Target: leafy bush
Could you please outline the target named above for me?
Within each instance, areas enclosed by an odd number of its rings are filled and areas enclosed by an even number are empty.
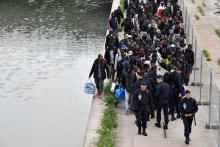
[[[219,61],[217,61],[219,66],[220,66],[220,59],[217,60]]]
[[[205,13],[202,7],[200,6],[197,7],[197,8],[201,15],[204,16],[205,16]]]
[[[206,6],[205,2],[202,2],[203,7],[207,7]]]
[[[199,20],[201,18],[197,15],[195,15],[196,20]]]
[[[204,55],[207,61],[211,61],[211,58],[209,53],[207,49],[204,49],[203,51],[203,55]]]
[[[215,31],[216,35],[220,38],[220,29],[216,29]]]

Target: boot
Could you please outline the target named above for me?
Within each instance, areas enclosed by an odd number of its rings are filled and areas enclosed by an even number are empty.
[[[155,126],[159,128],[161,128],[161,124],[159,123],[155,123]]]
[[[185,140],[185,144],[189,145],[187,144],[189,144],[189,141],[187,140]]]
[[[179,114],[177,114],[177,119],[181,118],[181,115]]]
[[[141,127],[138,127],[138,134],[141,135]]]
[[[185,142],[185,144],[189,144],[189,140],[190,140],[188,136],[187,135]]]
[[[151,115],[151,119],[154,119],[155,118],[155,114],[154,111]]]
[[[177,119],[173,116],[175,115],[172,115],[171,120],[171,121],[175,121]]]
[[[143,130],[142,135],[144,136],[148,136],[147,132],[146,134],[146,129],[144,127]]]
[[[168,130],[168,125],[166,123],[164,126],[165,131],[166,130]]]

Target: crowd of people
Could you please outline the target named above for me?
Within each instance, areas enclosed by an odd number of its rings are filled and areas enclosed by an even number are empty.
[[[169,120],[174,121],[182,117],[185,128],[184,134],[186,138],[185,143],[189,145],[192,122],[194,114],[198,111],[198,108],[196,102],[191,96],[191,92],[183,87],[188,86],[194,63],[194,53],[192,49],[192,45],[187,43],[183,23],[182,11],[177,3],[177,0],[147,0],[143,1],[137,0],[125,0],[124,8],[126,13],[125,17],[119,5],[118,9],[111,13],[111,17],[109,19],[109,32],[106,37],[105,50],[105,55],[99,54],[92,67],[89,77],[94,76],[96,86],[98,91],[96,95],[97,97],[101,97],[103,90],[103,82],[107,77],[116,82],[125,89],[125,110],[126,114],[134,113],[136,117],[136,123],[138,127],[138,133],[147,136],[146,130],[148,121],[155,118],[155,111],[156,113],[156,121],[155,126],[159,128],[161,127],[161,112],[163,109],[164,117],[164,129],[168,129]],[[119,40],[118,31],[123,28],[124,30],[124,38]],[[167,71],[163,75],[158,73],[158,66],[160,66]],[[171,115],[171,119],[169,119],[169,115]]]

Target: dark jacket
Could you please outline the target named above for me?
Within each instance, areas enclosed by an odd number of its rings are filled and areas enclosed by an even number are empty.
[[[132,87],[132,91],[133,95],[138,89],[140,89],[141,84],[144,80],[145,79],[141,79],[137,80],[134,84],[133,89]]]
[[[119,30],[118,29],[118,21],[116,17],[113,17],[109,19],[109,24],[110,28],[111,28],[115,31]]]
[[[99,65],[100,63],[101,73],[101,78],[102,80],[106,79],[106,74],[109,74],[109,68],[106,61],[104,59],[101,63],[99,60],[100,59],[96,59],[94,62],[90,72],[89,77],[93,76],[91,75],[94,74],[94,78],[97,79],[99,78]]]
[[[129,72],[124,70],[122,74],[122,79],[121,77],[122,81],[121,80],[122,84],[129,93],[133,91],[132,90],[134,84],[136,80],[136,76],[134,72]]]
[[[134,97],[135,101],[137,105],[137,108],[144,108],[142,107],[149,109],[151,107],[152,103],[152,97],[150,93],[151,92],[143,91],[140,89],[139,89],[135,92]]]
[[[193,67],[194,63],[194,52],[190,49],[186,49],[184,52],[185,57],[188,62],[189,65],[190,63]]]
[[[167,103],[168,105],[169,100],[169,98],[170,100],[172,96],[172,92],[170,86],[170,85],[164,82],[160,83],[159,86],[158,84],[156,88],[156,92],[155,94],[157,102],[162,103]]]
[[[190,99],[184,98],[182,99],[181,100],[179,106],[181,114],[184,119],[185,115],[186,114],[190,114],[190,113],[194,114],[198,111],[198,107],[195,99],[191,98]]]
[[[178,94],[181,93],[182,89],[182,83],[181,74],[177,73],[178,72],[173,72],[172,74],[171,72],[172,78],[172,83],[171,87],[174,92]]]

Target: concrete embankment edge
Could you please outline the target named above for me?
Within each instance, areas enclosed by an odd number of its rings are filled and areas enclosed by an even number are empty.
[[[94,98],[92,101],[90,109],[90,114],[89,116],[86,130],[83,145],[83,147],[94,147],[96,146],[95,143],[96,140],[95,140],[98,136],[97,131],[100,126],[102,115],[103,117],[103,113],[105,106],[105,104],[103,100],[98,99]],[[120,0],[113,0],[112,5],[111,11],[110,13],[117,9],[120,4]],[[104,41],[103,48],[103,54],[104,52],[104,46],[105,42]],[[107,29],[106,34],[107,36],[108,31]],[[108,19],[107,17],[106,19]]]

